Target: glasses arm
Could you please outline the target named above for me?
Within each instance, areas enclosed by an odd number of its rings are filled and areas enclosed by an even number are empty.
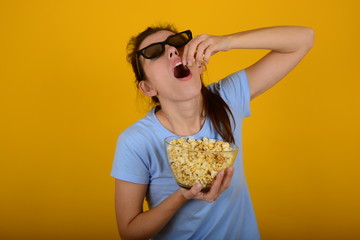
[[[142,75],[140,71],[139,62],[139,57],[140,57],[138,53],[136,56],[136,61],[137,69],[140,79],[138,80],[142,80]]]

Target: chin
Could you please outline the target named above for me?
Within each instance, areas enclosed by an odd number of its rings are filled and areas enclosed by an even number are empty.
[[[184,98],[186,99],[190,99],[188,100],[201,96],[201,90],[202,86],[200,83],[200,85],[196,87],[190,88],[185,89],[184,94],[185,95]]]

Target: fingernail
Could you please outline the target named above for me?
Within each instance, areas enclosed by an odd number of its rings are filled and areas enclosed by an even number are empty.
[[[188,64],[186,65],[191,66],[192,66],[192,61],[190,60],[188,60]]]
[[[198,66],[202,66],[201,65],[199,61],[196,61],[196,65]]]
[[[200,184],[196,184],[195,188],[197,189],[195,190],[201,190],[202,189],[202,185]]]

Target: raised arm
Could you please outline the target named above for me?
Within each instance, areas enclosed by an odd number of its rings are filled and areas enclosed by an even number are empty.
[[[197,64],[201,63],[202,59],[208,64],[210,56],[220,51],[227,51],[231,49],[267,49],[271,50],[268,54],[246,69],[249,83],[251,100],[273,86],[291,71],[295,67],[311,48],[313,44],[314,32],[311,28],[296,26],[279,26],[277,27],[272,27],[256,29],[223,36],[200,35],[196,37],[184,47],[183,62],[189,65],[193,64],[194,57]]]

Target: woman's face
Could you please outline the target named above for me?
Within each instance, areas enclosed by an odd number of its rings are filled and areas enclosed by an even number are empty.
[[[139,59],[143,67],[145,74],[145,80],[140,82],[139,86],[146,95],[159,97],[158,98],[162,104],[165,101],[186,101],[199,95],[201,91],[201,80],[200,75],[203,71],[203,68],[195,65],[189,67],[190,74],[183,77],[175,77],[178,76],[174,72],[175,67],[181,63],[182,52],[183,48],[179,49],[169,45],[165,45],[165,51],[161,56],[151,59],[146,59],[141,55]],[[174,35],[172,31],[163,30],[150,35],[140,44],[139,49],[146,47],[153,43],[165,41],[170,35]]]

